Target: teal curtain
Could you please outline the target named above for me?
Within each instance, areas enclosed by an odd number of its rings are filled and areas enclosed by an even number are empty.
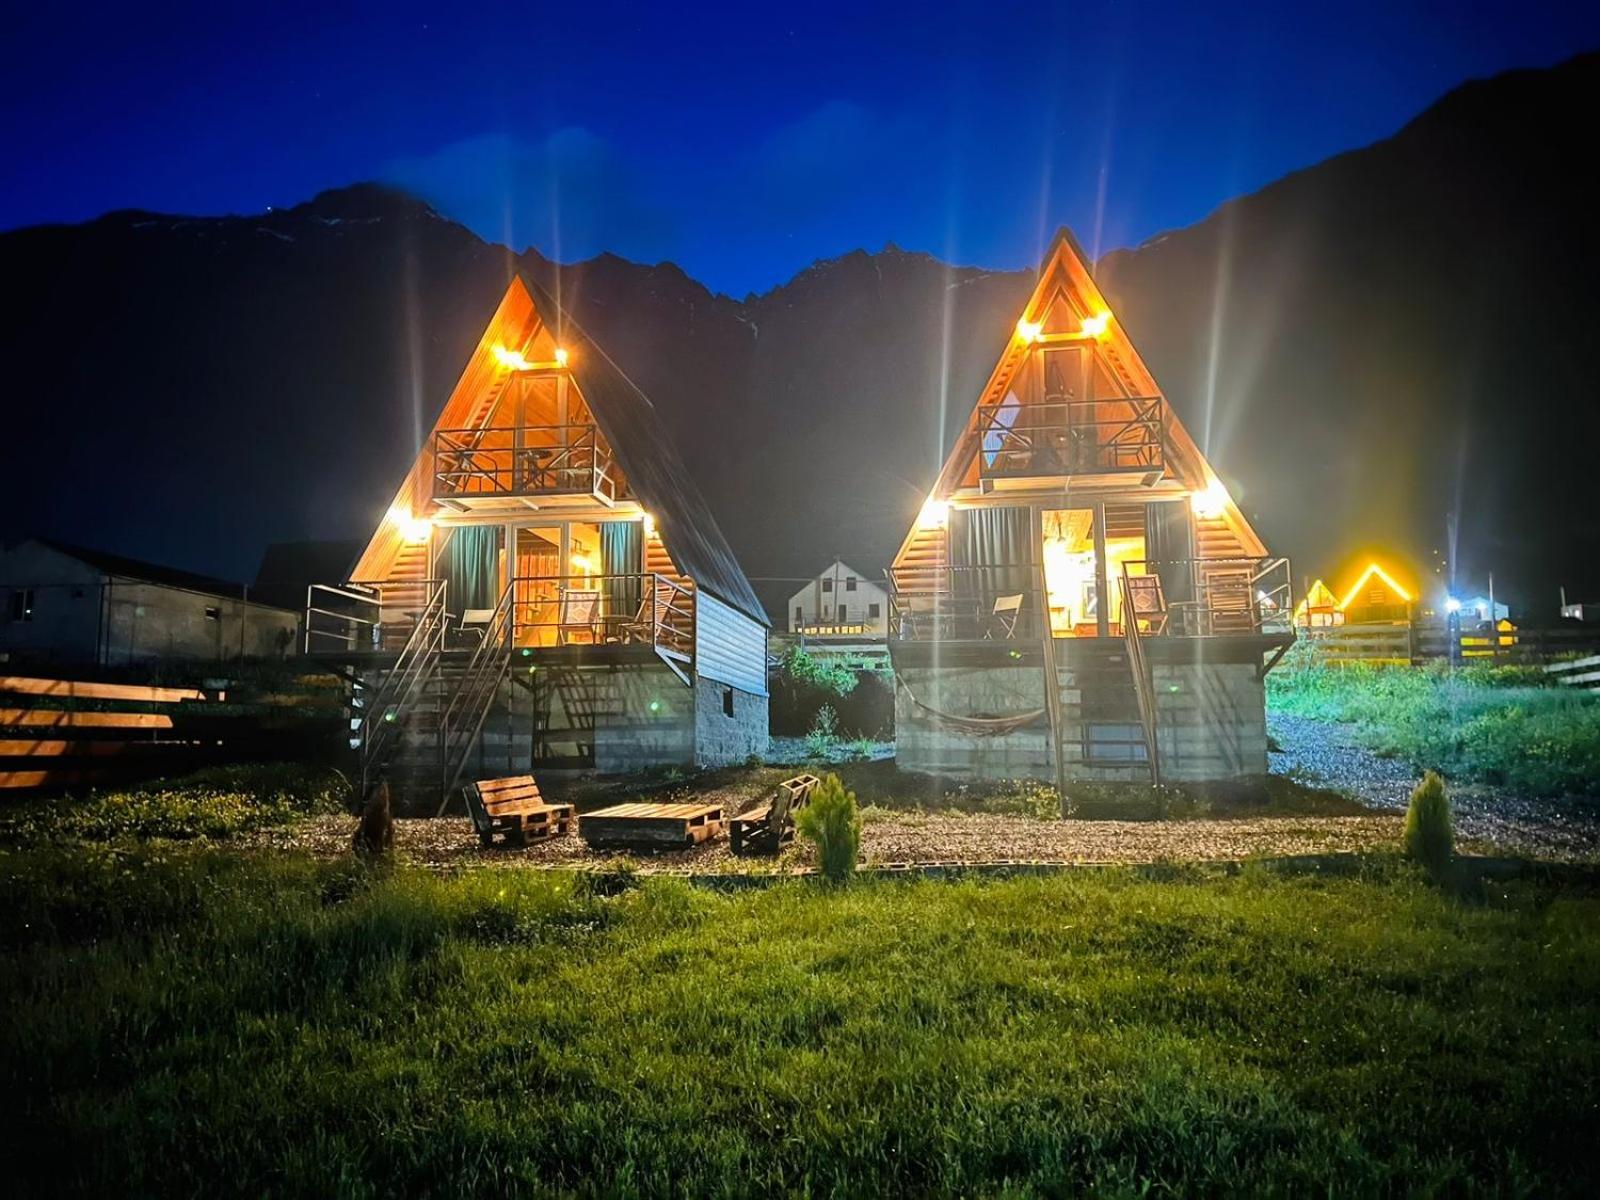
[[[452,530],[441,559],[448,584],[448,601],[450,609],[459,614],[471,609],[493,609],[498,601],[499,552],[502,536],[501,526],[458,526]]]
[[[950,513],[951,564],[956,568],[952,588],[955,594],[970,596],[982,602],[1001,596],[1017,594],[1030,595],[1034,584],[1032,566],[1035,560],[1031,510],[1023,507],[956,509]]]
[[[1158,564],[1155,569],[1162,582],[1162,590],[1168,604],[1190,600],[1193,595],[1193,566],[1194,548],[1189,502],[1185,500],[1151,502],[1147,506],[1146,557]]]
[[[643,542],[641,522],[632,521],[600,523],[603,583],[607,613],[610,617],[630,620],[636,615],[642,596]]]

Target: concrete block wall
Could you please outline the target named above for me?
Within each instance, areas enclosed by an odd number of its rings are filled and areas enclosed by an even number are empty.
[[[1264,685],[1251,662],[1152,665],[1157,712],[1157,729],[1163,778],[1173,781],[1216,781],[1266,775],[1268,759]]]
[[[766,696],[754,694],[698,675],[695,688],[695,763],[701,766],[718,766],[739,763],[753,755],[764,755],[768,744],[769,702]],[[732,716],[727,712],[727,702],[732,699]]]

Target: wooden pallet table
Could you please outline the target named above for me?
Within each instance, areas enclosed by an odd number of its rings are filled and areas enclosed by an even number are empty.
[[[696,845],[717,836],[723,828],[723,809],[721,805],[689,804],[630,803],[612,806],[579,816],[579,834],[592,849],[673,849]]]

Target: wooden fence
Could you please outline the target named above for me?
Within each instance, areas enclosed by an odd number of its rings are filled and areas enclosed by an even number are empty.
[[[1301,638],[1316,644],[1326,662],[1412,664],[1451,657],[1450,635],[1444,627],[1395,622],[1356,624],[1296,631]],[[1600,654],[1600,627],[1572,626],[1547,629],[1462,629],[1459,636],[1459,653],[1461,662],[1491,661],[1510,663],[1543,664],[1578,655]]]
[[[1589,690],[1600,690],[1600,655],[1591,655],[1586,657],[1549,663],[1544,666],[1545,671],[1556,678],[1559,683],[1566,686]]]
[[[216,686],[164,686],[86,679],[77,680],[0,675],[0,794],[83,787],[180,773],[213,763],[320,757],[336,751],[344,723],[343,702],[332,693],[306,704],[304,695],[288,696],[253,688],[231,689],[219,680]]]

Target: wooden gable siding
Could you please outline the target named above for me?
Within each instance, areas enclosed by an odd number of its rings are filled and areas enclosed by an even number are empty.
[[[766,629],[750,617],[706,592],[697,593],[695,604],[695,674],[707,679],[727,684],[758,696],[767,696],[766,665]]]

